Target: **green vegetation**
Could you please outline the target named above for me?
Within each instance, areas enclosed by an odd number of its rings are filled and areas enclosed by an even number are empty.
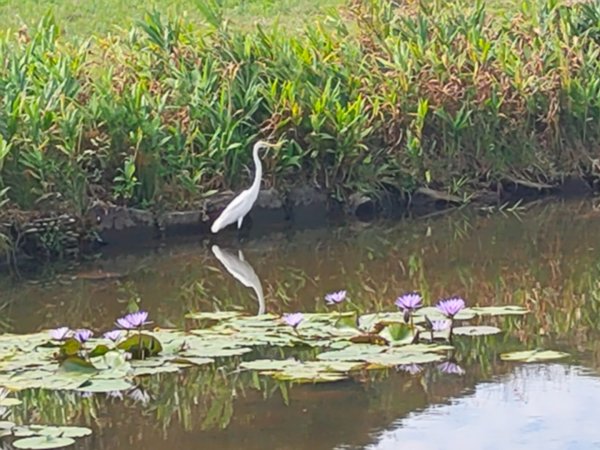
[[[72,39],[87,38],[92,35],[119,34],[144,18],[144,14],[149,10],[159,10],[163,16],[179,17],[190,23],[202,26],[203,18],[197,5],[207,2],[203,0],[189,0],[153,1],[133,0],[126,2],[119,0],[104,0],[100,2],[83,2],[76,0],[68,0],[44,2],[43,7],[38,0],[5,0],[0,3],[0,29],[11,29],[15,31],[24,26],[29,28],[36,27],[44,12],[50,13],[63,28],[65,36]],[[278,23],[292,29],[300,30],[307,18],[323,17],[325,9],[340,5],[342,0],[304,0],[300,1],[284,0],[225,0],[218,3],[222,5],[225,17],[238,29],[249,29],[258,24],[264,25]]]
[[[185,331],[174,329],[158,329],[142,332],[142,326],[114,331],[93,340],[91,330],[82,329],[72,332],[65,327],[31,334],[5,334],[0,337],[0,387],[15,390],[38,388],[98,393],[132,389],[134,377],[164,373],[174,373],[186,368],[211,364],[221,358],[250,356],[240,367],[284,380],[309,383],[336,381],[347,378],[350,372],[361,369],[374,370],[404,364],[420,364],[442,361],[452,356],[452,328],[449,322],[444,329],[426,332],[429,321],[443,319],[445,315],[433,307],[426,307],[415,313],[410,325],[404,322],[404,313],[358,316],[356,312],[318,313],[301,314],[300,324],[289,325],[284,318],[269,314],[247,316],[231,311],[215,313],[191,313],[186,316],[202,325]],[[326,349],[311,361],[297,362],[256,358],[252,351],[279,349]],[[501,333],[501,329],[487,326],[457,327],[458,335],[479,336]],[[465,309],[455,316],[458,322],[490,315],[489,308],[480,307],[478,313],[471,309]],[[513,306],[506,309],[495,307],[495,314],[526,315],[527,309]],[[470,333],[461,333],[460,328],[469,328]],[[363,329],[358,323],[368,324]]]
[[[595,125],[600,118],[600,6],[596,2],[567,4],[554,0],[525,0],[510,14],[488,16],[483,2],[422,1],[398,4],[382,0],[359,0],[327,18],[327,25],[308,25],[303,33],[289,33],[289,27],[257,27],[248,33],[227,25],[225,10],[214,5],[201,7],[206,24],[200,28],[182,20],[166,20],[155,11],[128,32],[77,44],[63,36],[53,19],[47,16],[35,30],[1,39],[0,48],[3,64],[0,70],[0,189],[11,210],[66,210],[83,216],[94,199],[142,207],[171,209],[190,207],[215,191],[247,184],[251,144],[259,137],[285,140],[285,146],[267,155],[265,183],[284,190],[293,185],[315,185],[340,198],[355,190],[372,194],[386,191],[409,193],[421,185],[465,196],[507,178],[551,182],[567,174],[597,175],[595,151],[600,141],[600,130]]]

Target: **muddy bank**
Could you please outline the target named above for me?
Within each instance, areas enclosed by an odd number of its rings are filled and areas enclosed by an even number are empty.
[[[13,243],[12,262],[24,260],[75,259],[99,252],[114,254],[164,243],[178,238],[194,236],[203,239],[224,243],[240,239],[248,239],[287,229],[301,229],[322,227],[350,220],[368,222],[378,218],[399,219],[435,216],[468,205],[488,214],[519,202],[523,203],[548,196],[571,197],[583,197],[594,193],[593,183],[582,179],[569,178],[556,185],[534,185],[508,180],[491,190],[483,190],[467,199],[427,188],[419,188],[409,196],[402,196],[388,191],[374,198],[359,193],[351,194],[345,202],[341,202],[316,189],[303,187],[283,193],[274,189],[262,190],[254,207],[238,233],[235,224],[215,235],[210,232],[210,225],[236,194],[230,192],[214,195],[197,209],[185,211],[156,211],[131,208],[96,202],[84,217],[80,218],[66,214],[36,218],[30,221],[15,220],[4,224],[4,232]]]

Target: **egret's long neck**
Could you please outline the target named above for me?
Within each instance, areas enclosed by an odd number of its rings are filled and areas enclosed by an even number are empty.
[[[260,187],[262,176],[262,165],[258,153],[261,146],[256,146],[253,150],[253,158],[255,166],[255,175],[254,180],[252,185],[252,189],[256,190],[260,189]]]

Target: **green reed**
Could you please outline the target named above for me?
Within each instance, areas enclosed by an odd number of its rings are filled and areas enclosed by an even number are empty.
[[[243,33],[229,27],[215,4],[202,7],[209,25],[200,28],[151,12],[125,35],[96,38],[78,45],[62,37],[60,28],[49,15],[30,34],[6,35],[0,42],[0,187],[14,209],[63,209],[83,216],[94,199],[144,207],[186,208],[216,190],[241,187],[249,181],[250,145],[258,138],[285,139],[287,144],[267,156],[265,183],[285,190],[295,184],[312,183],[340,199],[355,191],[376,195],[384,191],[407,193],[422,185],[465,196],[509,176],[530,181],[554,181],[567,174],[595,176],[600,130],[594,125],[600,118],[600,7],[595,3],[566,4],[555,0],[525,0],[511,13],[488,15],[484,2],[407,1],[400,4],[380,0],[357,0],[345,7],[345,14],[332,13],[326,22],[310,25],[300,34],[274,27]]]

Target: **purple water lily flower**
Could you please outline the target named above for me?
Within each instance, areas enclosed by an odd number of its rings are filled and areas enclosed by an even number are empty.
[[[147,324],[148,312],[144,311],[140,311],[128,314],[116,320],[117,325],[124,329],[135,329],[140,328],[144,325]]]
[[[296,328],[304,319],[304,315],[300,312],[296,312],[298,313],[292,313],[284,314],[282,318],[283,321],[288,325],[294,328]]]
[[[421,294],[414,292],[404,294],[396,299],[395,304],[400,309],[404,312],[404,320],[407,324],[410,319],[412,324],[412,312],[422,307],[422,299]]]
[[[463,299],[459,297],[454,297],[447,299],[441,300],[436,307],[439,311],[447,317],[451,319],[463,309],[465,308],[465,303]]]
[[[63,341],[64,340],[70,335],[71,331],[68,327],[58,327],[60,328],[50,330],[49,332],[51,339],[59,341]]]
[[[397,307],[403,310],[413,311],[422,307],[422,298],[420,294],[415,292],[411,292],[413,293],[408,293],[404,294],[396,299],[395,304]]]
[[[93,336],[93,332],[91,330],[87,329],[79,329],[74,331],[74,338],[82,344],[86,342]]]
[[[122,336],[122,330],[113,330],[105,333],[103,335],[104,338],[116,342],[120,340]]]
[[[444,373],[449,374],[464,375],[465,373],[464,369],[463,369],[457,364],[451,361],[447,361],[442,363],[437,366],[440,371]]]
[[[328,305],[332,305],[341,303],[342,302],[346,299],[347,291],[345,290],[341,290],[339,291],[330,293],[325,296],[325,300]]]
[[[396,370],[400,370],[408,373],[412,375],[418,374],[419,373],[423,371],[423,367],[417,364],[414,363],[410,364],[406,364],[398,365]]]

